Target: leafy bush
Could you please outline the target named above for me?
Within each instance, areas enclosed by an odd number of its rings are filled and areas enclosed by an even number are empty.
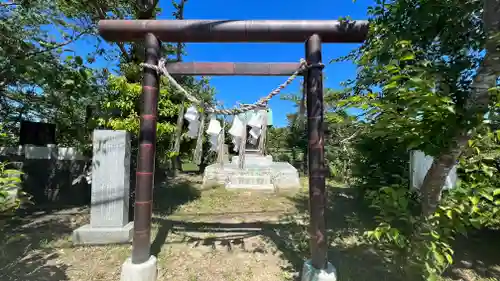
[[[21,190],[21,178],[22,172],[14,169],[7,169],[8,165],[7,162],[0,163],[0,214],[7,214],[12,212],[19,208],[22,202],[25,202],[29,199],[26,193]]]
[[[376,135],[368,132],[359,137],[356,143],[352,144],[355,151],[352,157],[354,158],[353,162],[351,166],[353,176],[356,180],[358,186],[365,190],[377,190],[385,186],[399,185],[409,187],[409,152],[403,144],[394,139]]]
[[[375,218],[378,224],[376,228],[365,233],[367,239],[380,247],[393,261],[401,266],[401,270],[407,273],[420,272],[426,280],[436,280],[453,261],[453,251],[451,243],[457,235],[467,235],[471,230],[484,228],[497,229],[500,225],[500,185],[498,158],[500,154],[500,131],[494,132],[487,130],[469,142],[469,151],[461,158],[458,170],[461,180],[456,187],[444,195],[437,210],[429,217],[421,216],[419,198],[417,194],[409,190],[407,185],[395,184],[377,189],[366,190],[366,198],[379,213]]]

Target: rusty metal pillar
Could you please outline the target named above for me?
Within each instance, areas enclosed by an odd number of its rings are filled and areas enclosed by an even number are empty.
[[[307,70],[305,87],[307,106],[308,149],[309,190],[310,227],[309,225],[311,259],[312,265],[317,269],[324,269],[327,265],[327,252],[328,246],[326,228],[326,217],[327,195],[325,185],[324,135],[323,126],[324,111],[323,98],[323,85],[321,45],[321,39],[316,33],[305,42],[307,63],[312,67]]]
[[[153,190],[155,163],[157,112],[159,89],[159,75],[155,70],[148,68],[144,68],[141,100],[140,115],[139,150],[136,171],[136,180],[134,218],[134,229],[132,255],[132,263],[139,264],[147,261],[150,257],[150,246]],[[153,65],[157,65],[159,60],[160,52],[160,41],[152,34],[150,33],[145,36],[145,63]]]

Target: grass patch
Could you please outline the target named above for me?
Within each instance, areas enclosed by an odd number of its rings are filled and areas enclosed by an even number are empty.
[[[182,171],[185,172],[197,172],[199,171],[199,167],[195,163],[189,162],[183,162],[182,165]]]

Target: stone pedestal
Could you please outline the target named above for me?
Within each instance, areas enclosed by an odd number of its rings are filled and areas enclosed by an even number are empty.
[[[203,181],[205,185],[222,184],[228,189],[245,189],[266,190],[287,189],[300,188],[300,182],[298,172],[295,167],[286,162],[274,162],[271,155],[264,156],[258,153],[251,151],[245,155],[244,169],[240,169],[238,165],[239,160],[239,156],[233,156],[231,163],[222,166],[219,164],[209,165],[205,170]]]
[[[102,244],[127,243],[131,241],[133,228],[133,222],[128,223],[129,197],[130,146],[130,138],[127,132],[123,131],[99,130],[95,130],[93,136],[92,190],[91,195],[91,212],[90,224],[82,226],[73,232],[73,244]]]
[[[301,281],[337,281],[337,273],[335,267],[329,262],[328,261],[326,269],[323,269],[319,270],[313,267],[310,260],[306,260],[304,263],[301,277]]]
[[[122,266],[121,276],[120,277],[120,281],[156,281],[158,273],[157,266],[157,260],[155,256],[151,256],[148,261],[142,263],[136,264],[132,263],[131,258],[127,259]]]

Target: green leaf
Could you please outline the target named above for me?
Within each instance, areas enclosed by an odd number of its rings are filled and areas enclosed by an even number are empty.
[[[440,253],[437,251],[433,251],[433,253],[434,257],[438,264],[439,265],[440,265],[444,264],[445,260],[444,256]]]
[[[74,85],[75,83],[75,81],[71,79],[66,79],[63,81],[63,85],[65,86]]]
[[[493,201],[494,199],[492,195],[485,193],[481,193],[481,195],[485,198],[490,201]]]
[[[453,213],[452,210],[447,210],[446,212],[446,216],[450,219],[454,218],[453,217]]]
[[[481,169],[488,177],[492,177],[493,175],[493,169],[485,164],[483,163],[481,163]]]
[[[436,274],[432,273],[427,277],[427,281],[438,281],[438,276]]]
[[[446,259],[450,265],[453,264],[453,259],[451,255],[447,253],[443,254],[445,255]]]
[[[398,82],[396,81],[394,81],[388,84],[383,87],[384,90],[388,90],[393,89],[398,87]]]
[[[440,236],[436,231],[432,231],[430,232],[432,237],[436,239],[439,239],[440,237]]]
[[[426,82],[425,81],[418,77],[411,77],[410,80],[413,84],[419,86],[424,86],[422,85]]]
[[[415,59],[415,55],[412,53],[407,53],[401,57],[400,60],[403,61],[413,60]]]
[[[79,65],[83,65],[83,61],[82,57],[78,56],[75,57],[75,62]]]
[[[479,220],[475,219],[471,219],[470,222],[470,223],[474,228],[479,229],[481,228],[481,222],[480,224]]]
[[[474,206],[478,204],[480,199],[478,197],[474,196],[468,198],[472,204],[473,206],[474,204]]]

